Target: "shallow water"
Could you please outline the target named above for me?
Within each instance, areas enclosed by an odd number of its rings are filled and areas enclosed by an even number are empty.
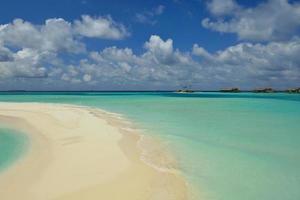
[[[28,142],[26,135],[23,134],[15,130],[11,129],[5,127],[0,125],[0,171],[3,170],[19,158],[20,158],[22,154],[26,151],[26,147]]]
[[[174,151],[179,160],[180,168],[189,180],[200,192],[203,199],[224,200],[260,200],[300,200],[300,95],[295,95],[279,93],[275,94],[263,94],[243,93],[235,94],[213,93],[205,93],[183,94],[150,92],[140,93],[102,93],[82,92],[70,93],[64,92],[56,93],[46,92],[44,93],[0,93],[0,101],[27,102],[45,102],[68,103],[98,107],[109,111],[121,113],[136,122],[138,126],[146,130],[147,134],[160,136],[163,141]]]

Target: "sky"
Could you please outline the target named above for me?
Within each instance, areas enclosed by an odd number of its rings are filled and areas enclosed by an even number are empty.
[[[255,0],[251,1],[241,0],[160,0],[147,1],[133,0],[25,0],[0,0],[0,90],[174,90],[186,86],[199,90],[217,90],[223,88],[238,87],[245,90],[256,88],[269,87],[280,89],[300,87],[300,0]]]

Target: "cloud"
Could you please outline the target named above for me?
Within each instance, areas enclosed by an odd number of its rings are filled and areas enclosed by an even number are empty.
[[[100,38],[111,39],[115,39],[117,40],[122,39],[130,35],[123,24],[118,23],[113,20],[110,16],[93,18],[87,15],[82,15],[82,19],[80,20],[75,20],[74,24],[74,28],[75,32],[83,36],[88,37]]]
[[[149,41],[146,42],[144,46],[148,51],[144,56],[152,57],[156,63],[161,63],[170,64],[174,63],[173,41],[174,40],[168,39],[165,41],[163,41],[160,37],[156,35],[152,35],[149,40]]]
[[[84,81],[88,82],[92,80],[92,76],[89,74],[85,74],[84,76],[83,74],[83,79]]]
[[[203,60],[200,62],[208,68],[212,68],[214,71],[207,70],[205,71],[209,72],[208,76],[213,77],[217,75],[222,82],[246,86],[248,85],[249,88],[257,86],[272,86],[281,87],[285,85],[295,85],[300,82],[300,60],[299,56],[300,50],[300,38],[296,38],[287,42],[273,42],[263,45],[264,44],[241,43],[237,45],[229,47],[222,51],[219,51],[214,54],[210,54],[201,47],[195,44],[192,52]]]
[[[165,10],[165,6],[161,5],[158,6],[154,8],[150,11],[145,11],[140,13],[136,13],[135,18],[136,21],[140,23],[145,24],[155,25],[157,22],[156,17],[163,14],[164,10]]]
[[[265,2],[259,4],[255,7],[245,8],[239,5],[233,0],[219,1],[221,0],[213,0],[208,3],[208,10],[214,15],[215,19],[207,18],[203,19],[202,22],[203,27],[216,31],[226,33],[235,33],[240,40],[259,41],[282,41],[291,39],[292,37],[296,35],[300,28],[300,4],[296,2],[291,3],[287,0],[268,0]]]
[[[2,61],[0,61],[0,77],[3,78],[9,78],[13,77],[24,78],[43,78],[47,77],[46,68],[41,65],[42,60],[46,58],[50,58],[52,56],[50,55],[46,55],[40,54],[36,51],[31,49],[26,48],[11,54],[12,58]]]
[[[67,72],[68,76],[76,78],[82,77],[84,81],[89,82],[93,77],[93,81],[104,83],[108,82],[116,85],[125,84],[130,86],[144,84],[147,86],[171,84],[176,85],[181,84],[194,70],[195,64],[194,62],[188,53],[183,53],[173,47],[173,42],[171,39],[163,40],[158,35],[154,35],[144,44],[145,52],[139,55],[133,53],[132,49],[126,48],[109,47],[97,52],[91,52],[88,58],[81,60],[80,65],[76,68],[79,74],[71,74]]]
[[[168,39],[164,40],[157,35],[153,35],[144,43],[145,52],[139,55],[135,54],[132,49],[128,48],[107,47],[101,51],[95,52],[90,52],[89,57],[81,60],[79,65],[75,69],[77,73],[69,72],[65,72],[70,78],[66,81],[72,81],[72,79],[80,80],[87,83],[99,84],[103,85],[108,84],[118,87],[126,84],[126,87],[151,88],[177,88],[183,85],[192,85],[206,89],[212,89],[237,86],[246,89],[250,89],[256,87],[272,86],[282,88],[292,86],[296,86],[300,81],[300,60],[299,56],[300,50],[300,39],[296,38],[287,42],[273,42],[266,44],[241,43],[237,45],[231,46],[221,51],[211,53],[197,44],[194,45],[191,52],[183,52],[174,48],[172,39]]]
[[[242,42],[238,44],[216,52],[209,52],[199,44],[194,44],[191,50],[185,52],[174,47],[174,41],[170,38],[162,38],[157,35],[152,35],[143,43],[144,50],[137,55],[133,49],[127,47],[123,48],[112,46],[96,51],[88,51],[82,37],[98,37],[93,34],[89,35],[79,32],[77,28],[79,21],[72,23],[60,18],[47,19],[44,24],[38,25],[19,19],[15,20],[11,23],[0,25],[0,88],[5,88],[15,86],[15,88],[40,89],[116,89],[175,89],[184,85],[192,85],[196,88],[209,89],[215,89],[234,86],[246,89],[269,86],[281,88],[299,86],[300,80],[300,37],[294,37],[290,40],[274,41],[262,44],[249,42]],[[99,18],[88,17],[90,21],[98,21]],[[84,16],[79,23],[85,24]]]
[[[11,60],[13,58],[13,54],[9,49],[5,47],[0,44],[0,62],[3,62]]]
[[[120,39],[126,36],[128,33],[123,25],[112,20],[112,17],[102,18],[101,17],[95,18],[84,15],[81,20],[77,20],[73,23],[67,21],[61,18],[55,18],[47,19],[44,24],[38,25],[20,19],[16,19],[11,23],[0,25],[0,78],[44,78],[56,73],[52,73],[52,67],[58,73],[57,68],[65,65],[63,61],[65,56],[72,54],[87,54],[85,45],[82,41],[82,37],[94,37],[104,39]],[[81,31],[85,27],[87,31]]]
[[[154,13],[155,15],[159,15],[163,14],[164,10],[165,10],[165,6],[161,5],[157,6],[159,7],[154,8]]]
[[[205,58],[205,59],[209,59],[213,56],[208,52],[202,47],[201,48],[198,44],[194,44],[193,46],[192,53],[194,55]]]
[[[237,9],[239,9],[239,7],[235,1],[233,0],[212,0],[207,2],[207,6],[210,12],[214,15],[220,16],[222,15],[226,15],[231,13]]]
[[[46,20],[44,25],[34,25],[21,19],[16,19],[11,23],[3,25],[0,31],[0,42],[4,45],[9,47],[20,48],[29,48],[38,50],[43,51],[49,51],[54,52],[63,51],[75,53],[81,52],[85,50],[84,44],[83,44],[74,37],[72,26],[70,23],[60,18],[54,18]]]
[[[110,17],[103,17],[93,18],[87,15],[83,15],[81,20],[75,20],[74,23],[68,22],[61,18],[55,18],[47,19],[43,25],[34,25],[21,19],[15,19],[12,23],[0,25],[0,44],[11,47],[22,48],[27,48],[38,49],[42,51],[50,51],[54,52],[63,51],[73,53],[77,53],[85,51],[85,46],[77,36],[86,37],[92,37],[104,39],[121,39],[129,35],[124,25],[116,22]]]

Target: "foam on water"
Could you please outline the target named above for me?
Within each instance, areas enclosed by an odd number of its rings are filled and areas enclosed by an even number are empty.
[[[157,139],[153,138],[155,137],[150,137],[146,135],[141,135],[140,139],[138,142],[138,147],[142,150],[141,159],[144,162],[148,165],[159,171],[163,172],[174,173],[178,173],[178,164],[176,160],[167,147],[162,144],[162,142]]]

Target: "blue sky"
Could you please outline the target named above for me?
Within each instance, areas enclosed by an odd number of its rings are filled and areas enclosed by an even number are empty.
[[[13,0],[7,1],[1,1],[0,11],[1,15],[0,24],[11,22],[14,18],[21,18],[32,23],[41,24],[47,19],[52,18],[62,18],[69,21],[80,18],[81,14],[87,14],[93,16],[102,16],[111,15],[117,21],[119,21],[126,25],[133,36],[121,41],[114,41],[104,40],[100,42],[95,42],[91,41],[89,47],[92,49],[100,49],[110,45],[117,45],[121,47],[125,47],[129,46],[135,50],[140,51],[144,42],[153,34],[159,35],[163,38],[171,38],[176,41],[176,47],[185,50],[189,50],[194,43],[200,43],[206,48],[211,51],[215,51],[233,44],[236,42],[236,37],[232,35],[221,34],[207,30],[201,26],[201,20],[206,17],[208,13],[205,7],[205,3],[197,0],[185,1],[149,1],[113,0],[109,1],[97,0],[31,0],[27,1]],[[136,20],[136,13],[150,12],[154,9],[161,5],[165,7],[162,14],[150,20],[157,21],[155,25],[150,25],[147,23],[138,23]]]
[[[96,0],[31,0],[25,1],[9,0],[1,0],[0,8],[0,89],[55,90],[139,90],[175,89],[187,84],[196,89],[216,89],[228,87],[239,87],[246,89],[261,87],[270,87],[283,88],[300,86],[300,62],[299,58],[300,48],[299,30],[300,24],[300,6],[299,1],[278,0],[254,1],[212,0],[188,0],[143,1],[117,0],[104,1]]]

